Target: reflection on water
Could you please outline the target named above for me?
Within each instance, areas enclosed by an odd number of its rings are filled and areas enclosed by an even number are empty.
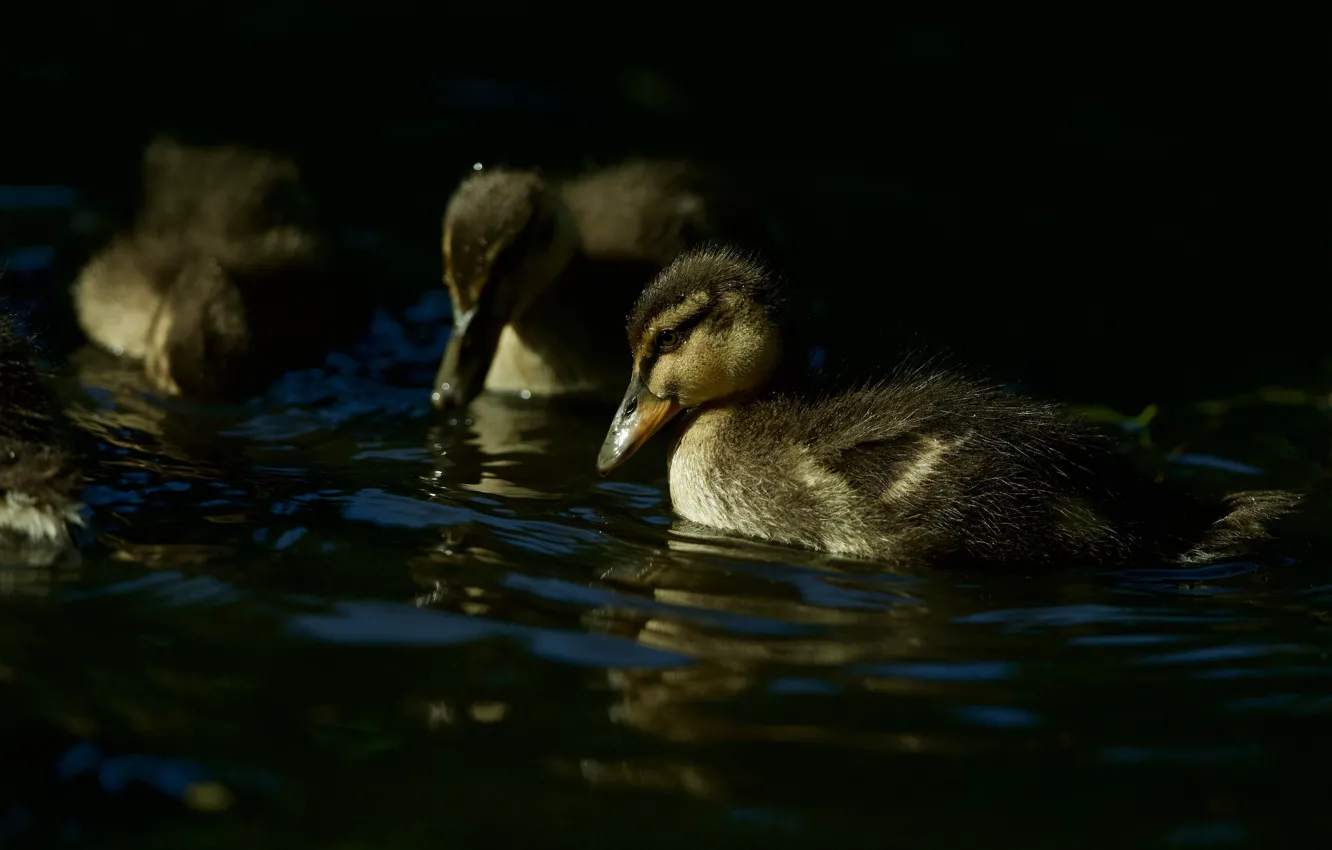
[[[588,488],[595,475],[594,463],[577,464],[606,409],[591,403],[572,404],[488,394],[478,398],[464,414],[440,415],[440,422],[429,429],[426,443],[435,462],[433,488],[437,494],[465,491],[509,498],[558,500],[563,494]],[[570,463],[544,464],[543,457],[553,454],[568,455]]]
[[[137,374],[97,351],[76,358],[63,388],[99,462],[86,495],[96,519],[77,561],[41,571],[18,565],[0,571],[0,711],[7,760],[0,780],[0,842],[23,837],[171,848],[199,844],[418,847],[528,839],[546,844],[813,843],[916,846],[1265,846],[1319,829],[1325,806],[1298,769],[1323,757],[1332,690],[1328,629],[1332,587],[1314,561],[1234,562],[1199,569],[992,575],[889,568],[726,538],[674,522],[665,493],[665,449],[649,447],[613,481],[597,477],[593,460],[609,414],[596,406],[483,396],[465,416],[438,416],[422,402],[440,351],[441,300],[433,294],[399,322],[382,315],[365,347],[283,380],[267,396],[241,408],[187,408],[152,397]],[[1207,471],[1251,479],[1263,459],[1244,455]]]

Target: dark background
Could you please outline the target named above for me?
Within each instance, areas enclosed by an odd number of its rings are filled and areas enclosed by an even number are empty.
[[[756,7],[656,5],[181,2],[125,5],[60,3],[9,11],[0,65],[7,125],[0,147],[0,182],[69,184],[111,210],[131,204],[139,149],[154,132],[269,145],[298,155],[325,205],[343,224],[390,233],[393,273],[405,288],[438,286],[437,225],[449,192],[474,161],[567,166],[633,153],[682,154],[723,160],[745,175],[784,225],[790,243],[789,274],[825,287],[831,334],[879,357],[942,349],[973,368],[1066,398],[1108,402],[1129,410],[1176,398],[1196,399],[1274,384],[1327,385],[1327,215],[1318,128],[1328,101],[1320,49],[1300,45],[1298,26],[1274,36],[1250,21],[1223,28],[1204,18],[1176,27],[1159,20],[969,20],[897,16],[871,6]]]

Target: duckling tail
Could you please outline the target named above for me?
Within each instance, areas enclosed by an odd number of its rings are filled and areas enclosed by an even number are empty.
[[[1250,490],[1228,494],[1223,501],[1230,510],[1208,530],[1197,544],[1180,556],[1179,560],[1189,565],[1248,554],[1259,543],[1272,539],[1271,527],[1301,506],[1305,496],[1296,492],[1280,490]]]

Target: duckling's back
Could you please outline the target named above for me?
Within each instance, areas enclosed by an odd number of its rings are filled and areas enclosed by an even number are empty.
[[[74,454],[68,447],[64,421],[51,392],[32,360],[30,343],[0,306],[0,554],[7,558],[16,545],[21,547],[32,542],[66,545],[69,541],[66,522],[77,521],[77,492],[83,479]]]
[[[632,159],[567,179],[560,184],[560,194],[578,222],[584,254],[599,259],[643,260],[661,267],[687,248],[718,237],[753,248],[770,241],[758,215],[735,185],[719,171],[698,163],[681,160]]]
[[[29,342],[17,328],[14,318],[0,306],[0,441],[21,441],[40,440],[50,432],[54,416],[54,406],[48,391],[32,361]]]
[[[319,251],[313,205],[303,189],[300,170],[293,161],[273,153],[236,146],[198,147],[184,145],[168,138],[155,139],[145,150],[143,160],[143,197],[134,228],[139,235],[167,238],[208,254],[223,263],[246,266],[305,259]]]

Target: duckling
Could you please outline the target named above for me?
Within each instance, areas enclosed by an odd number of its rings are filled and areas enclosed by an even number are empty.
[[[154,386],[164,394],[202,400],[232,400],[257,390],[282,371],[317,362],[328,345],[348,339],[367,323],[370,314],[349,297],[349,279],[336,270],[327,239],[316,224],[295,163],[275,154],[237,146],[193,147],[160,137],[146,148],[143,158],[143,199],[132,229],[117,235],[81,270],[72,291],[78,321],[91,340],[114,354],[141,361]]]
[[[731,187],[712,170],[684,161],[636,159],[563,179],[548,178],[534,171],[485,168],[465,178],[449,200],[442,226],[443,277],[454,304],[454,328],[432,392],[432,403],[441,410],[466,406],[482,389],[552,396],[591,394],[617,395],[623,372],[623,351],[615,335],[603,332],[621,320],[644,285],[681,250],[723,233],[733,240],[766,240],[765,231]]]
[[[11,316],[0,310],[0,558],[10,558],[25,553],[48,551],[55,554],[72,546],[69,525],[81,525],[79,493],[83,479],[77,459],[65,437],[64,420],[49,389],[33,361],[29,341],[16,329]]]
[[[674,510],[684,519],[742,536],[860,558],[893,561],[1124,562],[1145,558],[1170,558],[1192,563],[1236,554],[1268,535],[1268,523],[1294,509],[1301,497],[1281,490],[1234,493],[1221,504],[1183,495],[1133,474],[1105,440],[1053,405],[1006,393],[962,375],[936,368],[904,368],[879,382],[812,392],[773,379],[783,358],[781,291],[769,270],[732,248],[690,251],[674,261],[645,288],[629,317],[628,333],[633,359],[632,378],[598,456],[598,470],[604,475],[624,463],[644,442],[680,413],[685,417],[669,454],[669,487]]]

